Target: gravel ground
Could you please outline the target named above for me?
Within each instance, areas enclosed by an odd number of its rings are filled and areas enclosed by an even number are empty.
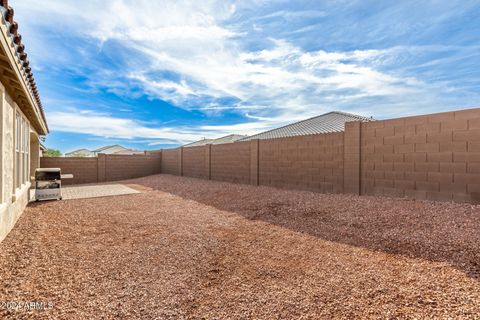
[[[14,229],[0,245],[0,318],[71,319],[101,318],[188,319],[234,319],[403,318],[478,318],[480,314],[480,206],[370,197],[319,194],[240,185],[161,175],[124,182],[142,193],[112,197],[36,203],[29,206]],[[44,310],[5,310],[6,301],[32,301],[53,303],[53,308]]]

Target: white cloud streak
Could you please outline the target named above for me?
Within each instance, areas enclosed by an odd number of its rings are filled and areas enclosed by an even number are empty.
[[[264,39],[264,50],[249,50],[243,43],[250,36],[227,22],[238,13],[238,7],[254,6],[256,1],[185,1],[116,0],[104,1],[84,0],[80,6],[78,1],[68,0],[60,1],[44,0],[40,6],[35,0],[21,0],[13,4],[30,16],[24,17],[48,28],[58,25],[76,36],[95,40],[102,44],[114,42],[136,54],[122,58],[121,69],[107,70],[102,69],[88,75],[90,86],[103,88],[120,95],[139,95],[131,90],[131,86],[139,87],[142,93],[154,99],[162,99],[184,109],[197,109],[208,112],[230,109],[243,115],[246,122],[227,126],[204,126],[154,129],[136,120],[92,113],[72,116],[58,110],[48,114],[53,130],[84,133],[114,138],[154,138],[178,141],[192,141],[201,136],[212,136],[233,133],[248,134],[336,109],[355,111],[369,115],[385,114],[385,106],[389,106],[400,114],[439,106],[431,85],[411,76],[406,76],[387,67],[395,64],[401,50],[406,49],[398,47],[378,50],[328,51],[323,50],[307,51],[285,40],[273,37]],[[281,18],[291,20],[326,17],[329,13],[322,10],[307,10],[294,12],[279,10],[260,17],[256,21]],[[36,19],[40,16],[54,16],[56,19]],[[166,72],[174,76],[164,77],[157,76]],[[226,98],[233,102],[223,103]]]
[[[202,108],[202,98],[206,96],[215,99],[230,97],[240,100],[244,105],[259,104],[273,108],[287,109],[321,104],[328,92],[350,89],[357,96],[402,95],[413,90],[403,79],[377,71],[373,63],[366,67],[364,62],[372,62],[372,58],[382,55],[383,51],[373,50],[346,52],[305,52],[281,39],[264,39],[272,48],[254,52],[243,50],[236,30],[229,30],[224,22],[235,13],[235,1],[178,1],[115,0],[104,2],[84,1],[80,11],[76,1],[68,0],[59,5],[57,1],[48,0],[28,12],[40,11],[61,18],[60,24],[66,26],[75,32],[104,42],[117,41],[124,46],[137,51],[141,56],[130,58],[139,62],[126,66],[118,75],[136,82],[151,96],[175,103],[182,107]],[[176,83],[169,81],[158,81],[150,75],[167,70],[178,75],[183,79]],[[96,73],[94,84],[117,87],[119,82],[113,81],[110,73]],[[297,12],[277,11],[268,17],[326,15],[318,11],[301,11]],[[33,6],[32,0],[21,1],[18,6]]]
[[[155,127],[150,124],[130,119],[117,117],[108,114],[87,110],[73,112],[54,112],[49,114],[49,118],[52,130],[92,135],[107,138],[117,139],[136,140],[147,138],[156,142],[151,145],[163,143],[168,143],[183,144],[197,140],[201,137],[219,137],[234,133],[245,133],[252,134],[270,127],[273,123],[268,120],[263,120],[259,123],[248,123],[232,125],[216,126],[209,126],[207,125],[195,127],[191,126],[171,127]]]

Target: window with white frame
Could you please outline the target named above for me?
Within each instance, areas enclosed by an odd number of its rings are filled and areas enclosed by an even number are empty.
[[[30,152],[30,131],[29,124],[26,120],[25,125],[25,163],[24,167],[25,177],[25,182],[28,182],[30,173],[29,171],[30,169],[30,156],[29,158]]]
[[[15,188],[19,188],[21,184],[21,155],[20,151],[21,147],[21,118],[20,113],[17,112],[16,115],[16,123],[15,121],[16,126],[15,131],[16,134],[15,141]]]
[[[26,166],[26,132],[25,130],[27,126],[27,123],[25,119],[22,119],[22,184],[26,182],[26,170],[25,172]]]
[[[28,181],[29,173],[29,156],[30,152],[29,147],[29,124],[27,120],[17,111],[15,124],[16,126],[15,131],[16,135],[15,140],[15,187],[19,188]]]
[[[23,184],[25,179],[24,174],[24,167],[25,149],[25,134],[24,129],[25,125],[25,121],[22,117],[21,122],[21,127],[20,131],[21,135],[21,149],[20,147],[21,155],[21,165],[20,169],[21,173],[21,181],[20,179],[21,184]]]

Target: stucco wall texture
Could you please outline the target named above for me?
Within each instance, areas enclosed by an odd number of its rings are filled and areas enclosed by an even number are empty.
[[[21,112],[10,96],[0,83],[0,128],[1,132],[0,147],[2,156],[0,160],[1,171],[0,208],[0,242],[3,240],[13,227],[18,219],[21,215],[29,200],[29,194],[30,182],[23,183],[19,188],[14,188],[15,159],[15,132],[14,128],[15,122],[15,112]]]

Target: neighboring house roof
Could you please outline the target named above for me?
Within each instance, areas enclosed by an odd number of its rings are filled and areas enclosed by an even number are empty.
[[[137,150],[129,149],[124,149],[126,150],[121,150],[114,152],[113,153],[113,154],[120,155],[137,155],[146,154],[144,153],[146,152]]]
[[[88,155],[89,154],[93,154],[93,152],[87,149],[83,148],[82,149],[78,149],[64,154],[66,155],[64,156],[76,155],[80,154],[84,154]]]
[[[103,153],[108,154],[127,155],[140,154],[144,154],[144,151],[135,150],[126,148],[120,145],[108,145],[91,151],[87,149],[84,148],[75,150],[65,154],[65,156],[78,156],[76,155],[85,156],[95,156],[96,154]]]
[[[65,157],[93,157],[94,155],[95,154],[91,151],[87,149],[77,149],[79,150],[75,150],[68,153],[65,153]]]
[[[203,146],[209,144],[222,144],[231,143],[247,137],[246,135],[240,135],[233,134],[225,136],[215,139],[204,139],[184,145],[183,147],[190,147]]]
[[[128,149],[124,147],[117,144],[115,145],[108,145],[103,147],[97,148],[99,149],[92,150],[92,152],[99,153],[106,150],[114,148],[118,148],[119,146],[119,148]]]
[[[39,134],[48,134],[48,128],[45,115],[36,84],[32,73],[32,69],[25,50],[25,46],[22,42],[22,37],[18,31],[18,24],[14,19],[14,11],[12,7],[8,5],[8,0],[0,0],[0,9],[1,17],[0,21],[2,33],[5,35],[5,41],[7,39],[6,48],[2,38],[1,44],[6,52],[10,51],[6,62],[13,71],[13,78],[17,78],[11,81],[16,82],[15,91],[15,97],[21,91],[21,98],[17,104],[26,104],[33,112],[30,116],[30,120],[35,119],[34,124]]]
[[[114,145],[110,145],[102,147],[92,151],[95,154],[114,154],[119,152],[128,151],[132,154],[133,150],[129,149],[117,144]]]
[[[39,144],[40,150],[45,151],[47,150],[47,148],[44,144],[40,142]]]
[[[367,117],[343,112],[334,111],[325,114],[304,120],[295,123],[271,130],[255,135],[249,136],[239,141],[247,141],[257,139],[271,139],[307,135],[327,133],[343,132],[345,128],[345,122],[360,121],[364,122],[368,121],[372,121],[372,119]]]
[[[212,144],[220,144],[231,143],[247,137],[246,135],[240,135],[232,134],[213,140]]]
[[[213,139],[205,139],[204,137],[204,139],[187,144],[182,147],[192,147],[201,146],[205,145],[210,144],[215,140]]]

